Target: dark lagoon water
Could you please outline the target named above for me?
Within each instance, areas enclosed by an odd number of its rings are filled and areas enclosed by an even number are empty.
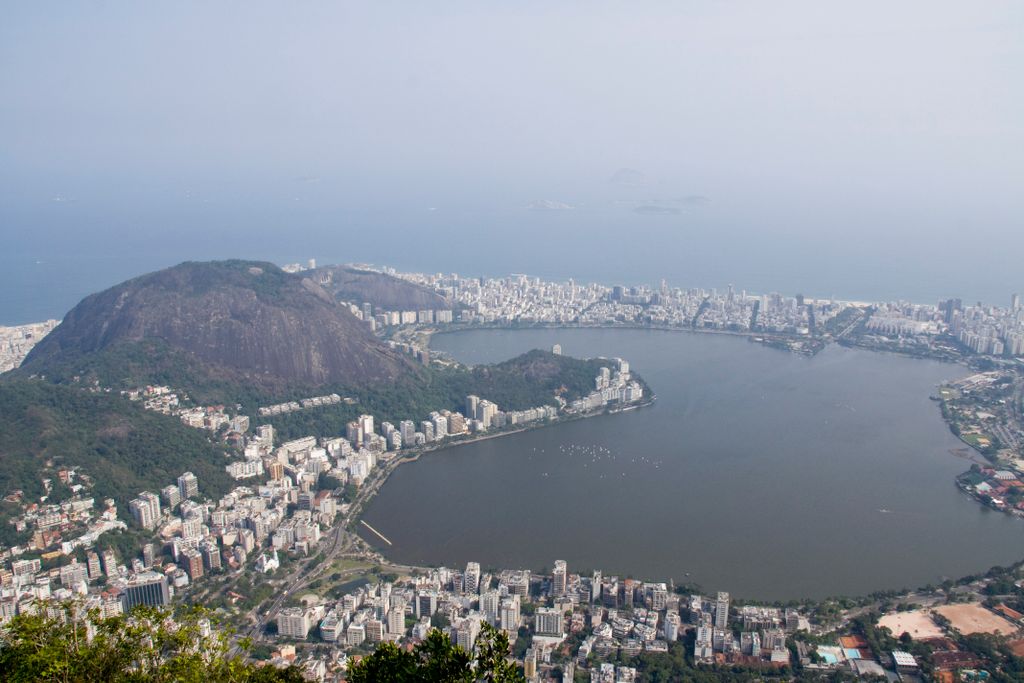
[[[960,444],[943,425],[937,405],[928,399],[938,382],[965,374],[963,367],[833,346],[811,359],[759,346],[739,337],[636,330],[483,330],[435,336],[434,347],[468,363],[496,361],[557,342],[572,356],[623,356],[655,389],[659,400],[650,408],[574,422],[436,452],[397,470],[368,508],[365,519],[395,543],[384,551],[393,560],[414,564],[460,566],[472,559],[490,568],[548,568],[555,559],[566,559],[572,571],[593,570],[646,579],[696,583],[707,590],[728,590],[740,596],[777,599],[863,593],[923,585],[1009,563],[1024,556],[1024,521],[989,511],[957,492],[952,479],[969,464],[950,452]]]

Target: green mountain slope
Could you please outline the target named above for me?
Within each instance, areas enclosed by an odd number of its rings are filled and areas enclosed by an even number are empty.
[[[375,309],[396,311],[401,310],[447,310],[452,308],[451,303],[431,289],[382,273],[368,271],[346,266],[326,266],[315,270],[314,277],[318,283],[339,300],[360,304],[364,302],[371,303]]]
[[[143,490],[156,490],[174,482],[180,474],[190,470],[197,475],[203,495],[220,496],[230,488],[232,481],[224,470],[225,459],[223,451],[211,444],[204,432],[184,425],[177,418],[148,411],[120,396],[43,382],[42,381],[0,381],[0,415],[4,416],[0,430],[0,496],[21,489],[30,500],[44,494],[40,473],[44,467],[80,466],[94,481],[93,495],[99,499],[110,497],[115,499],[125,515],[127,502]]]
[[[534,350],[508,361],[493,365],[481,365],[473,367],[430,367],[415,377],[393,383],[359,387],[337,387],[338,393],[356,399],[353,405],[342,404],[262,419],[273,424],[282,438],[294,438],[310,434],[325,436],[343,434],[346,423],[363,413],[373,414],[379,421],[397,422],[404,419],[424,420],[431,411],[445,409],[463,411],[466,395],[474,394],[497,403],[501,410],[518,410],[554,403],[556,393],[568,401],[584,396],[592,390],[595,377],[601,367],[613,367],[613,361],[601,359],[583,360],[539,350]]]

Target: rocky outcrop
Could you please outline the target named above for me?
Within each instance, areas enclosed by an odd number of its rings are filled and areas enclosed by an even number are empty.
[[[452,309],[451,303],[442,296],[430,289],[383,273],[358,269],[350,266],[329,266],[315,270],[313,276],[321,285],[340,301],[350,302],[359,305],[365,302],[371,303],[375,309],[395,311],[444,310]]]
[[[353,384],[393,380],[413,370],[410,362],[373,336],[365,324],[336,302],[333,296],[304,274],[290,274],[269,263],[242,261],[191,262],[139,277],[83,299],[65,318],[62,323],[35,347],[22,365],[23,371],[40,373],[68,358],[82,358],[126,342],[157,341],[184,352],[213,368],[231,370],[243,377],[278,379],[290,385]]]

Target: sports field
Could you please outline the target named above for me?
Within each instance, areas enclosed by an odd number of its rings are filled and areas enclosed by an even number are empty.
[[[900,612],[884,615],[879,621],[878,625],[889,628],[894,637],[899,637],[904,633],[908,633],[915,639],[938,637],[943,636],[943,631],[932,619],[928,611],[919,610]]]
[[[1004,635],[1009,635],[1018,631],[1018,627],[1006,619],[983,607],[978,602],[969,604],[962,604],[946,605],[935,608],[935,611],[950,620],[952,626],[965,635],[977,633],[1000,633]]]

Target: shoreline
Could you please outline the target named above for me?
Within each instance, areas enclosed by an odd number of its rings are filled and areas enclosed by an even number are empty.
[[[758,338],[769,339],[785,339],[795,341],[813,341],[811,337],[803,338],[782,333],[760,332],[684,327],[665,325],[648,325],[631,323],[615,324],[547,323],[534,323],[525,325],[457,323],[452,323],[443,328],[433,325],[413,328],[407,331],[412,332],[412,337],[425,342],[424,347],[428,349],[434,335],[456,333],[479,330],[505,330],[509,331],[526,330],[562,330],[585,329],[616,330],[643,330],[700,334],[708,334],[739,337],[745,337],[753,341]],[[447,354],[432,350],[432,353]],[[397,333],[401,335],[402,329]]]
[[[837,344],[846,348],[858,348],[866,351],[897,354],[904,357],[938,361],[970,370],[969,358],[953,359],[900,353],[892,350],[845,345],[836,339],[816,340],[823,343],[820,348],[810,354],[802,353],[768,343],[773,335],[744,331],[720,330],[654,325],[622,324],[569,324],[537,323],[529,325],[477,324],[458,324],[441,327],[434,325],[408,330],[408,335],[402,335],[403,341],[417,343],[430,350],[432,354],[445,358],[447,362],[461,363],[444,352],[430,349],[433,337],[438,334],[450,334],[480,330],[563,330],[586,329],[615,330],[643,330],[665,332],[680,332],[694,334],[714,334],[737,337],[746,337],[749,341],[800,355],[813,356],[831,344]],[[653,404],[657,397],[652,393],[651,397],[635,405],[623,407],[610,412],[607,408],[596,412],[559,418],[555,420],[508,431],[470,438],[421,450],[410,456],[404,456],[389,469],[383,479],[376,484],[373,494],[362,502],[358,511],[359,516],[350,521],[350,525],[358,524],[368,504],[398,466],[407,462],[415,462],[428,453],[462,445],[469,444],[571,421],[630,411]],[[954,477],[954,486],[984,508],[995,509],[960,486],[960,480],[969,470]],[[978,449],[958,437],[962,444],[970,448],[971,454],[990,462]],[[383,550],[374,545],[370,544],[384,561],[390,562]],[[951,431],[951,421],[942,415],[942,423]],[[869,595],[892,594],[897,591],[880,590]],[[777,335],[776,342],[782,338],[799,339],[790,335]],[[1016,517],[1024,517],[1005,510],[1004,513]],[[760,337],[765,338],[764,342],[755,339]]]
[[[716,335],[746,338],[752,343],[757,343],[770,348],[808,357],[812,357],[832,345],[875,353],[890,354],[913,359],[928,360],[971,368],[971,356],[950,357],[936,354],[912,353],[895,349],[879,348],[852,343],[830,334],[826,337],[803,336],[782,332],[759,332],[708,328],[630,323],[612,324],[550,323],[510,324],[488,323],[452,323],[440,328],[435,324],[400,329],[392,336],[383,338],[403,341],[427,348],[435,335],[450,334],[481,330],[502,330],[506,331],[529,330],[633,330],[667,332],[700,335]],[[806,350],[787,347],[790,343],[811,345],[818,348]],[[448,357],[445,352],[431,350],[432,354]]]
[[[537,424],[530,424],[519,427],[481,435],[470,435],[460,439],[420,448],[406,455],[398,455],[387,460],[381,469],[384,475],[379,480],[375,478],[372,484],[372,491],[365,500],[358,501],[359,507],[355,510],[349,510],[346,526],[354,527],[358,523],[366,523],[361,516],[367,505],[391,476],[401,465],[416,462],[426,455],[468,445],[476,444],[486,441],[582,420],[614,415],[652,406],[658,398],[653,393],[650,397],[618,409],[604,409],[582,413],[563,416],[554,420],[544,421],[537,420]]]

